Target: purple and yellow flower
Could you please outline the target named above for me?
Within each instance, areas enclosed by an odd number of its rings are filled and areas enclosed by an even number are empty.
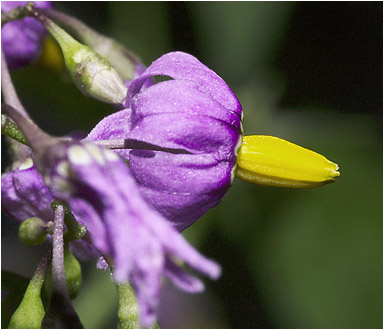
[[[144,199],[164,216],[180,231],[189,226],[209,210],[218,204],[230,187],[235,175],[237,151],[241,143],[242,131],[242,109],[239,101],[224,81],[215,73],[192,56],[181,52],[175,52],[164,55],[153,63],[143,74],[132,82],[128,90],[126,104],[129,108],[106,118],[96,126],[86,139],[91,140],[126,139],[142,142],[153,146],[153,150],[117,150],[119,154],[129,160],[130,168]],[[147,80],[157,76],[167,76],[173,78],[142,89]]]
[[[213,262],[203,257],[190,246],[179,233],[219,203],[230,187],[235,177],[257,183],[288,187],[311,187],[334,181],[339,175],[338,166],[320,155],[275,137],[257,136],[243,137],[242,122],[242,108],[239,101],[223,79],[191,55],[179,51],[164,55],[155,61],[138,77],[129,84],[123,110],[104,118],[91,132],[84,143],[50,137],[41,131],[34,135],[28,129],[28,120],[15,114],[16,121],[31,144],[36,166],[49,189],[38,192],[66,202],[76,219],[87,228],[92,244],[110,263],[115,281],[119,283],[131,282],[136,291],[142,324],[147,327],[153,324],[159,299],[162,277],[167,276],[175,285],[188,292],[200,292],[203,288],[202,282],[187,273],[178,265],[181,260],[196,270],[213,278],[219,277],[220,268]],[[94,145],[98,140],[111,147],[114,140],[125,142],[113,152]],[[19,173],[9,173],[2,178],[9,187]],[[24,188],[29,191],[36,190],[36,176]],[[155,84],[147,84],[157,76],[172,78]],[[90,95],[94,92],[95,75],[88,79]],[[73,52],[89,53],[82,45],[75,44]],[[95,63],[87,63],[91,69],[102,60],[94,54],[89,59],[97,59]],[[119,87],[115,104],[120,102],[123,89]],[[5,195],[12,207],[12,194],[6,191]],[[72,57],[67,61],[76,67],[84,63],[72,63]],[[26,203],[34,206],[36,197]],[[22,200],[23,194],[15,197],[16,202]]]
[[[128,108],[103,119],[88,135],[87,140],[111,140],[126,139],[129,145],[133,145],[132,150],[119,149],[115,151],[129,161],[130,168],[145,200],[170,221],[174,227],[181,231],[190,226],[210,209],[218,204],[230,187],[235,176],[256,183],[287,187],[315,187],[334,181],[339,175],[338,166],[320,155],[276,137],[262,136],[250,136],[242,137],[242,108],[239,101],[224,81],[215,73],[192,56],[181,52],[174,52],[165,55],[153,62],[144,73],[130,84],[125,104]],[[173,79],[160,82],[146,88],[142,88],[146,81],[157,76],[165,76]],[[145,143],[146,147],[140,148],[139,143]]]
[[[7,23],[2,27],[1,38],[2,48],[6,56],[9,67],[13,69],[27,65],[36,60],[40,53],[43,39],[46,33],[46,30],[41,23],[37,22],[34,18],[26,17],[25,18]],[[1,1],[1,12],[7,12],[17,7],[26,5],[29,1]],[[36,1],[36,7],[41,8],[51,8],[52,6],[50,1]]]

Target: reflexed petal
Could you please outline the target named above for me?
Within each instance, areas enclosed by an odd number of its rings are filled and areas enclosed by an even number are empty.
[[[198,83],[201,91],[209,95],[215,100],[221,104],[230,111],[235,113],[241,118],[242,108],[238,100],[223,79],[193,56],[189,54],[181,52],[172,52],[164,55],[152,63],[142,75],[131,83],[128,90],[127,99],[127,105],[129,105],[130,101],[134,94],[138,93],[142,85],[147,78],[158,75],[163,76],[168,76],[177,80],[189,80]]]
[[[198,293],[204,291],[204,284],[197,278],[185,272],[181,267],[177,265],[171,260],[168,257],[166,261],[166,266],[164,274],[178,287],[184,291],[191,293]]]
[[[198,284],[180,270],[172,269],[166,266],[166,258],[175,257],[185,262],[195,269],[213,278],[219,277],[220,269],[217,264],[201,255],[158,213],[145,202],[128,167],[114,152],[102,149],[88,143],[80,144],[73,143],[72,145],[68,144],[66,160],[62,159],[58,164],[68,161],[70,176],[60,176],[63,172],[59,170],[60,164],[51,174],[53,184],[61,181],[56,178],[67,179],[68,185],[59,185],[51,189],[56,195],[67,200],[75,216],[87,229],[96,248],[103,254],[112,257],[114,264],[114,279],[118,282],[131,281],[135,289],[140,308],[141,323],[145,326],[150,326],[155,319],[163,276],[168,274],[171,279],[175,279],[177,285],[186,288],[190,291],[195,291],[200,288]]]
[[[3,174],[1,180],[1,188],[2,206],[3,210],[13,218],[19,221],[23,221],[28,218],[32,217],[36,217],[40,218],[46,222],[53,220],[53,213],[51,209],[51,204],[53,200],[53,197],[44,182],[40,174],[33,165],[32,159],[29,159],[16,170]]]

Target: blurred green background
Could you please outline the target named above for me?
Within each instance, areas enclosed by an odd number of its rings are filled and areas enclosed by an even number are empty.
[[[216,282],[205,280],[207,288],[205,294],[191,295],[183,294],[166,281],[163,291],[160,324],[165,328],[382,328],[383,296],[382,185],[383,181],[382,154],[382,2],[131,2],[55,2],[55,8],[78,17],[97,30],[114,37],[139,55],[147,66],[164,53],[176,50],[190,52],[223,77],[242,103],[245,116],[244,127],[246,135],[259,134],[275,135],[316,151],[340,165],[341,176],[336,183],[319,188],[298,190],[258,186],[237,179],[219,206],[212,210],[184,233],[188,240],[207,256],[218,261],[223,267],[223,276]],[[85,97],[75,89],[67,77],[37,64],[12,73],[20,98],[33,118],[46,130],[59,136],[74,130],[90,131],[100,119],[114,111],[111,107]],[[115,327],[117,304],[115,289],[107,273],[95,269],[93,262],[84,265],[84,285],[74,304],[85,326],[89,328]],[[27,277],[32,275],[44,248],[30,248],[17,241],[17,225],[3,215],[2,228],[2,268]],[[3,161],[7,157],[3,147]]]

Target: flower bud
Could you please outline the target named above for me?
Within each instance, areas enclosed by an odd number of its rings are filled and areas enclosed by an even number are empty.
[[[100,101],[113,104],[121,104],[125,99],[127,90],[122,80],[117,72],[103,56],[97,53],[90,48],[78,42],[53,22],[39,12],[32,11],[33,16],[44,24],[44,25],[60,46],[64,57],[66,66],[74,82],[83,94],[94,98]]]
[[[47,226],[45,222],[41,219],[36,217],[31,217],[22,222],[19,228],[19,237],[22,242],[28,245],[34,246],[43,244],[45,242],[47,235]]]
[[[41,323],[45,313],[44,307],[41,298],[41,288],[44,280],[43,275],[39,274],[37,276],[33,277],[28,286],[21,303],[13,315],[10,321],[8,328],[11,329],[37,329],[41,328]]]
[[[64,250],[64,256],[65,276],[67,284],[67,288],[70,298],[73,299],[76,297],[80,289],[82,281],[82,275],[81,266],[77,259],[74,256],[68,247]]]
[[[296,188],[316,187],[335,181],[340,174],[338,171],[338,165],[328,160],[324,156],[279,138],[271,136],[266,136],[256,135],[254,136],[245,136],[238,154],[237,165],[237,177],[247,181],[265,185]]]
[[[51,9],[44,9],[39,11],[62,26],[74,36],[82,43],[88,46],[106,58],[116,70],[126,85],[145,71],[145,67],[139,57],[114,39],[104,35],[94,30],[78,19],[62,12]]]

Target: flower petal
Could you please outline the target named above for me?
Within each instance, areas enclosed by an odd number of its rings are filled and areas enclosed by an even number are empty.
[[[160,294],[162,278],[165,274],[176,281],[176,285],[183,287],[190,291],[197,291],[200,287],[197,280],[193,280],[181,271],[166,265],[166,259],[175,257],[185,262],[197,270],[215,279],[220,273],[220,269],[218,265],[200,254],[169,224],[167,220],[149,206],[142,197],[135,180],[126,164],[112,151],[102,149],[89,143],[73,143],[67,145],[66,160],[61,159],[51,174],[52,185],[66,179],[67,185],[60,184],[51,190],[58,196],[67,200],[73,213],[88,230],[94,245],[99,249],[101,253],[113,258],[114,264],[114,280],[120,282],[131,281],[135,289],[140,308],[140,316],[143,326],[149,326],[154,322]],[[63,162],[68,162],[70,174],[66,176],[59,169],[63,167]]]
[[[163,191],[153,188],[151,188],[141,185],[139,186],[142,197],[146,200],[171,223],[174,228],[181,232],[191,225],[201,217],[210,209],[218,205],[228,189],[217,190],[204,194],[191,194],[175,193]]]
[[[106,117],[97,124],[88,135],[85,139],[90,141],[105,140],[122,139],[127,137],[130,130],[129,128],[131,125],[131,109],[124,109]]]
[[[46,31],[42,24],[30,17],[25,17],[24,19],[10,22],[4,25],[1,32],[1,38],[2,48],[6,56],[9,67],[13,69],[26,65],[37,58],[40,52],[41,43]],[[7,12],[17,7],[27,5],[27,1],[1,1],[1,12]],[[36,7],[41,8],[51,8],[51,1],[36,1]]]
[[[1,178],[1,188],[2,206],[3,210],[13,218],[19,221],[23,221],[31,217],[36,217],[40,218],[46,222],[53,220],[53,212],[51,209],[51,205],[53,198],[49,190],[44,183],[43,179],[40,174],[33,165],[31,158],[20,166],[19,169],[3,174]],[[28,169],[24,167],[29,166]]]
[[[199,84],[199,89],[203,92],[209,95],[215,100],[221,104],[230,111],[237,114],[241,119],[242,108],[238,100],[223,79],[193,56],[189,54],[181,52],[172,52],[164,55],[152,63],[142,75],[131,83],[128,90],[126,102],[128,106],[132,97],[139,92],[144,82],[149,78],[157,75],[170,77],[177,80],[186,80],[193,81]]]
[[[199,114],[215,118],[225,122],[237,128],[241,131],[241,121],[238,115],[230,111],[210,96],[200,90],[200,86],[197,82],[184,80],[171,80],[159,83],[141,92],[134,97],[131,105],[134,112],[134,118],[136,122],[145,116],[149,116],[154,114],[167,113],[178,113]]]
[[[164,275],[170,279],[175,285],[184,291],[190,293],[198,293],[204,291],[204,285],[202,281],[195,277],[185,272],[182,268],[178,266],[171,260],[167,257],[166,264],[166,269],[165,267]]]
[[[218,160],[227,161],[235,161],[236,157],[235,150],[240,139],[240,132],[232,126],[226,123],[205,115],[168,113],[154,115],[148,116],[136,122],[134,127],[129,134],[130,138],[149,143],[165,148],[182,149],[190,153],[197,154],[215,154]]]

